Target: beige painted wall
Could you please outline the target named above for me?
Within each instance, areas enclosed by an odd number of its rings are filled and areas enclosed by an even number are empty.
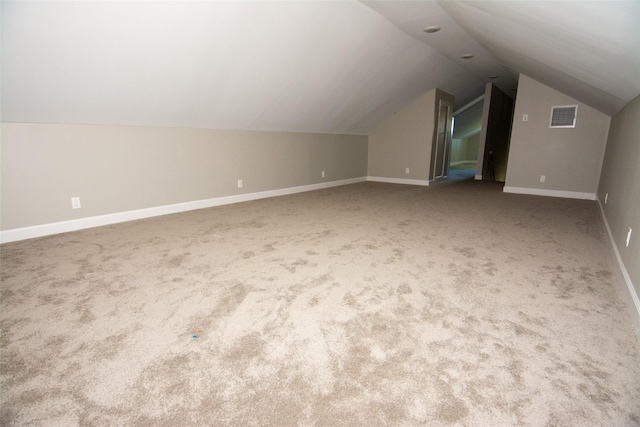
[[[601,202],[617,248],[634,287],[636,295],[640,296],[640,95],[628,104],[612,118],[598,192],[598,197]],[[633,230],[628,248],[625,243],[629,228]],[[608,192],[607,203],[603,203]]]
[[[520,75],[513,124],[506,179],[506,186],[520,188],[586,193],[596,193],[598,185],[610,121],[610,117],[524,75]],[[550,129],[549,124],[552,105],[578,105],[576,127],[567,129]],[[540,182],[540,175],[546,175],[545,183]],[[528,114],[528,121],[523,121],[523,114]]]
[[[477,162],[478,146],[480,138],[480,132],[466,138],[452,140],[451,159],[451,164],[463,162]]]
[[[367,175],[367,136],[270,132],[232,131],[174,128],[4,123],[1,128],[1,185],[0,230],[6,230],[179,203],[362,177]],[[70,197],[81,197],[82,209],[71,210]],[[243,179],[243,189],[237,189],[237,179]],[[326,178],[320,176],[324,169]]]
[[[406,179],[427,180],[429,175],[429,163],[432,133],[435,121],[434,117],[436,93],[435,88],[422,96],[381,124],[369,134],[368,167],[368,175],[374,177],[380,177]],[[405,173],[405,168],[410,168],[410,174]]]
[[[453,96],[439,89],[432,89],[398,112],[380,125],[369,135],[368,164],[368,176],[375,177],[428,181],[430,176],[431,150],[436,131],[436,122],[437,106],[440,100],[448,100],[453,107],[454,101]],[[406,168],[410,168],[410,173],[406,174]]]
[[[451,154],[451,160],[450,160],[452,164],[460,162],[467,160],[466,156],[467,154],[467,138],[463,139],[452,139]]]
[[[480,132],[466,139],[467,143],[466,144],[467,153],[466,151],[466,159],[472,161],[477,161],[477,156],[479,145],[480,137]]]

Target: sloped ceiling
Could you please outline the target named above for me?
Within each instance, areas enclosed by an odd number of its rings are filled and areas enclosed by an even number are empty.
[[[1,2],[1,119],[6,122],[105,124],[368,134],[379,122],[435,86],[455,95],[458,108],[483,93],[485,82],[492,81],[511,96],[520,71],[611,115],[640,93],[640,37],[637,23],[640,16],[640,1],[575,2],[405,1],[373,2],[346,1],[232,2],[17,2]],[[421,30],[428,25],[441,25],[442,31],[428,35]],[[470,61],[459,58],[463,52],[476,55]]]
[[[525,74],[610,115],[614,114],[640,93],[640,1],[547,1],[497,2],[493,1],[469,2],[440,1],[442,8],[465,29],[469,35],[486,48],[501,64]]]

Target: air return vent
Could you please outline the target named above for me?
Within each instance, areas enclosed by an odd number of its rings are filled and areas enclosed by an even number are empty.
[[[550,123],[550,128],[575,128],[576,119],[577,111],[577,105],[570,105],[568,106],[556,106],[552,107]]]

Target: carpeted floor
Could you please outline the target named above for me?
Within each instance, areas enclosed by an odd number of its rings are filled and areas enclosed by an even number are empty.
[[[640,350],[625,307],[616,292],[618,284],[596,202],[504,194],[499,184],[469,180],[429,188],[376,183],[365,183],[167,216],[9,244],[0,246],[1,276],[1,425],[93,425],[374,426],[378,425],[555,426],[640,426]]]

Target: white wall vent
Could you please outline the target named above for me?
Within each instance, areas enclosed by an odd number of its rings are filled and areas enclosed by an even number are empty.
[[[556,106],[552,107],[550,123],[550,128],[575,128],[576,119],[577,111],[577,105],[568,105],[566,106]]]

